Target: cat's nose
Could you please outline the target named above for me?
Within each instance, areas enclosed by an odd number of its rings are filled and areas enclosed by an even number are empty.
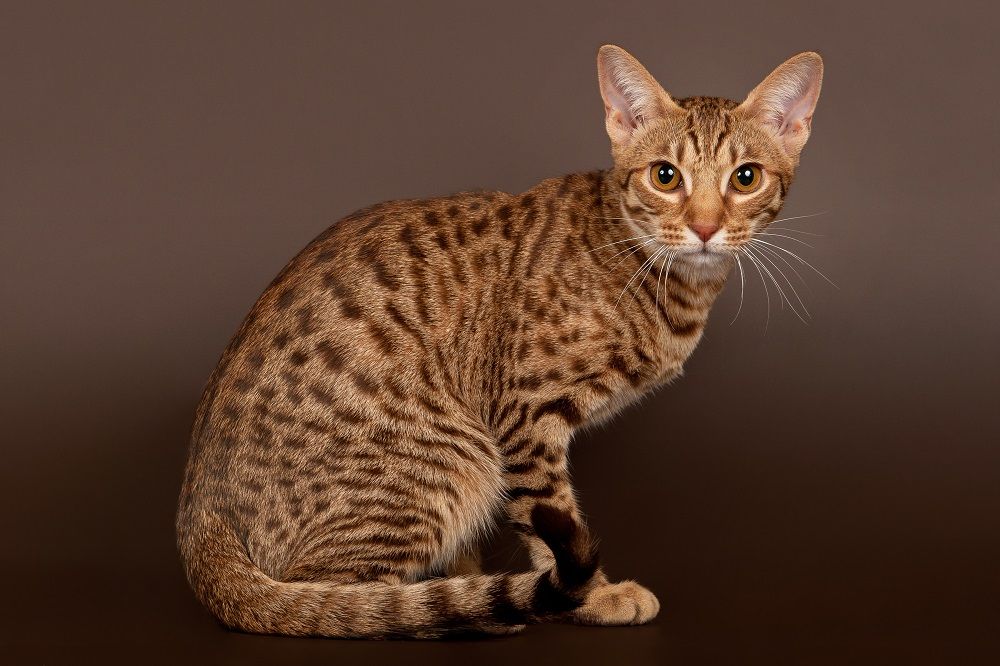
[[[689,226],[702,241],[707,243],[712,236],[719,230],[720,225],[712,223],[693,222]]]

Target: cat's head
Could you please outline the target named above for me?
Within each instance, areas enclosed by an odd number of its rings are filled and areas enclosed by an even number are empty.
[[[675,263],[707,268],[728,265],[726,260],[772,221],[780,209],[803,148],[809,136],[813,114],[820,92],[824,65],[818,53],[802,52],[779,66],[740,103],[722,98],[697,97],[674,100],[635,58],[619,47],[606,45],[598,53],[599,83],[606,110],[606,128],[612,142],[615,180],[621,188],[621,214],[638,232],[671,254]]]

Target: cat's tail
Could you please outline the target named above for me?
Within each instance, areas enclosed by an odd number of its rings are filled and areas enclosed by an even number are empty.
[[[253,633],[312,636],[371,638],[409,637],[432,638],[451,633],[512,633],[531,621],[577,609],[597,568],[596,552],[585,529],[558,513],[543,508],[532,518],[536,533],[553,549],[557,565],[549,571],[435,578],[415,583],[397,584],[382,583],[282,582],[270,578],[251,561],[245,547],[227,521],[212,512],[190,510],[179,527],[179,545],[188,578],[201,602],[227,627]]]

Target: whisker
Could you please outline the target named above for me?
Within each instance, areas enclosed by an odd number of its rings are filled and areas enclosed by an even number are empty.
[[[666,288],[667,286],[665,282],[665,269],[668,259],[672,260],[674,252],[668,252],[663,255],[663,262],[661,265],[660,273],[657,279],[657,285],[655,303],[656,309],[659,309],[658,300],[659,302],[660,285],[662,280],[664,283],[665,298],[666,296]],[[668,272],[669,268],[666,269]]]
[[[668,262],[667,262],[663,281],[664,285],[664,294],[665,300],[669,295],[668,289],[670,284],[668,283],[670,270],[671,270],[672,264],[678,255],[678,251],[673,251],[670,255]]]
[[[769,225],[767,228],[769,230],[777,230],[804,235],[815,237],[824,237],[824,235],[817,233],[805,231],[797,229],[782,227],[777,227]]]
[[[837,285],[818,269],[795,253],[779,245],[758,239],[751,238],[749,242],[751,243],[760,243],[775,248],[784,252],[791,256],[814,271],[830,284],[839,290],[839,286]]]
[[[786,282],[788,286],[792,291],[805,314],[807,318],[811,319],[811,315],[794,286],[786,275],[774,261],[773,259],[763,253],[763,248],[757,248],[761,252],[760,256],[774,267]],[[789,305],[798,316],[798,313],[789,299]],[[809,323],[804,320],[803,318],[804,323]],[[803,319],[800,315],[799,319]]]
[[[824,215],[829,213],[831,211],[827,210],[811,214],[793,216],[785,218],[781,218],[773,220],[771,224],[789,221],[802,219],[811,218]]]
[[[784,292],[780,288],[772,273],[768,269],[761,258],[751,248],[747,247],[747,252],[759,262],[759,265],[771,282],[777,289],[779,296],[779,303],[782,309],[784,309],[786,300]]]
[[[655,234],[646,234],[638,236],[624,239],[612,242],[592,249],[587,251],[587,253],[591,253],[604,248],[612,246],[631,241],[647,238],[651,238],[655,236]]]
[[[786,303],[791,311],[795,314],[797,318],[805,324],[809,323],[802,315],[791,301],[777,280],[774,274],[763,261],[767,261],[773,265],[766,257],[760,256],[761,266],[767,274],[778,291],[782,301],[782,309]]]
[[[764,246],[759,246],[758,250],[765,252],[774,257],[781,260],[786,266],[790,268],[803,284],[803,286],[812,291],[811,287],[801,274],[796,268],[785,256],[778,253],[771,249]]]
[[[639,291],[644,285],[651,272],[656,260],[661,256],[668,252],[670,248],[663,247],[653,254],[651,257],[645,272],[641,278],[636,284],[634,292],[634,296],[637,300],[639,297]]]
[[[637,243],[637,244],[629,246],[619,251],[607,258],[603,261],[601,263],[602,266],[607,264],[611,260],[620,255],[631,250],[634,251],[643,245],[643,243]],[[647,243],[652,241],[646,241]]]
[[[759,232],[753,235],[758,236],[763,236],[780,237],[788,239],[814,249],[814,246],[800,239],[785,235],[765,232]]]
[[[741,278],[740,293],[740,301],[738,309],[733,319],[730,323],[731,326],[737,319],[742,309],[744,298],[745,279],[744,272],[739,255],[739,251],[738,249],[733,252],[733,256],[737,262]]]
[[[652,257],[652,261],[650,261],[645,274],[636,285],[634,295],[637,300],[639,296],[639,289],[644,285],[646,280],[650,274],[655,264],[655,261],[661,256],[667,252],[668,248],[664,247],[655,252]]]
[[[649,258],[646,259],[628,281],[616,301],[615,308],[616,310],[620,302],[620,301],[637,275],[639,275],[650,261],[650,259],[655,260],[659,253],[663,251],[663,247]]]
[[[759,267],[759,263],[749,251],[749,246],[744,246],[743,249],[760,276],[764,288],[767,301],[767,316],[764,329],[765,336],[769,325],[770,309],[770,304],[771,300],[769,294],[769,290],[765,279],[763,273]]]
[[[614,265],[609,271],[617,269],[620,266],[630,257],[638,251],[647,245],[655,243],[655,239],[650,239],[633,247],[631,251]],[[625,251],[623,251],[613,256],[617,256]],[[608,260],[609,262],[612,257],[611,256]]]
[[[620,221],[631,221],[631,218],[623,217],[609,217],[597,216],[588,217],[583,219],[592,220]]]

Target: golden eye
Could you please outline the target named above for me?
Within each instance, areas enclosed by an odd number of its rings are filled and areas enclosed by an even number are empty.
[[[673,165],[667,162],[660,162],[652,165],[650,171],[650,178],[655,188],[662,191],[668,191],[675,190],[681,183],[681,175],[679,169]]]
[[[737,168],[732,174],[730,178],[730,183],[738,192],[745,193],[753,192],[759,188],[762,178],[762,172],[759,166],[751,164],[744,164]]]

